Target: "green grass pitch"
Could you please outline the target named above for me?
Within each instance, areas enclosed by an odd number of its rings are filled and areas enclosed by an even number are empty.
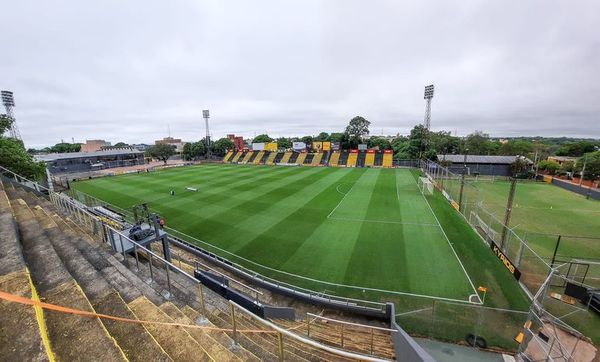
[[[466,301],[470,295],[475,293],[474,288],[432,210],[417,188],[414,173],[405,169],[365,169],[212,165],[103,178],[73,184],[76,189],[125,209],[141,202],[148,202],[150,207],[161,214],[169,227],[223,249],[237,256],[223,255],[261,274],[315,290],[358,297],[365,293],[381,290],[439,297]],[[198,188],[198,192],[185,192],[186,187]],[[170,190],[175,190],[175,196],[170,196]]]
[[[557,255],[564,258],[600,259],[600,202],[592,199],[587,199],[583,196],[547,183],[520,181],[517,186],[510,226],[523,238],[526,238],[532,248],[544,258],[551,258],[556,244],[558,234],[563,235]],[[481,181],[473,183],[478,190],[479,196],[471,196],[472,199],[476,197],[483,201],[486,208],[494,213],[499,220],[503,220],[510,184],[506,181]],[[572,236],[579,236],[583,238],[576,238]]]

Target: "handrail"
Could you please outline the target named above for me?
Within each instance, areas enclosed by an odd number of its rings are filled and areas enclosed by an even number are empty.
[[[265,294],[264,293],[241,282],[217,270],[199,262],[200,261],[195,261],[196,264],[201,266],[207,269],[212,272],[214,272],[218,274],[222,277],[228,280],[240,285],[245,288],[257,294],[261,295]]]
[[[305,338],[278,326],[275,324],[259,317],[252,313],[233,301],[229,301],[231,305],[239,309],[244,313],[268,327],[273,329],[278,332],[300,342],[311,346],[343,357],[357,359],[357,360],[377,362],[385,362],[390,361],[385,359],[377,358],[365,355],[341,350],[322,344],[311,339]]]
[[[42,185],[35,181],[32,181],[18,174],[13,171],[2,166],[0,166],[0,171],[8,172],[8,173],[12,174],[15,178],[19,178],[26,181],[34,184],[38,187],[42,189],[46,190],[50,192],[50,190],[46,187]]]
[[[357,323],[349,322],[330,318],[311,313],[307,312],[306,314],[317,319],[327,320],[328,321],[336,323],[348,325],[370,329],[379,330],[389,332],[397,332],[397,330],[388,328],[374,326]]]

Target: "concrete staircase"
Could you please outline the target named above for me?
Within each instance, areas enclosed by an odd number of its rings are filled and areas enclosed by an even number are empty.
[[[160,282],[147,283],[143,275],[138,275],[124,265],[122,257],[99,244],[86,234],[69,218],[59,213],[49,201],[10,184],[0,184],[0,291],[34,299],[37,293],[44,302],[71,308],[135,320],[185,324],[192,326],[214,326],[194,308],[183,301],[177,301],[181,308],[163,297]],[[36,319],[36,309],[26,305],[0,301],[0,360],[48,361],[53,357],[57,360],[206,361],[260,361],[255,355],[238,345],[224,332],[207,331],[203,329],[136,323],[126,323],[103,318],[92,318],[41,309]]]

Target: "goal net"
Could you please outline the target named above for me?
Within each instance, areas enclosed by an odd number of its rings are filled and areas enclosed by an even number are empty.
[[[430,180],[426,177],[419,177],[418,182],[418,186],[421,193],[430,195],[433,194],[434,188],[434,187]]]

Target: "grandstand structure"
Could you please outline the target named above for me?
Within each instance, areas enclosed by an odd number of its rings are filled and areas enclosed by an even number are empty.
[[[393,151],[389,150],[382,151],[374,150],[354,150],[328,151],[318,152],[276,151],[270,151],[262,150],[256,151],[250,150],[228,151],[223,159],[223,163],[265,165],[325,166],[338,167],[379,167],[390,168],[394,166],[393,155]]]
[[[55,193],[6,169],[0,169],[0,337],[0,356],[7,360],[72,360],[84,358],[94,360],[250,361],[350,361],[354,360],[381,361],[398,359],[414,361],[434,361],[394,321],[394,305],[388,305],[389,323],[362,323],[325,316],[323,307],[310,312],[294,313],[293,309],[272,305],[262,299],[262,292],[195,259],[170,238],[171,252],[157,244],[132,240],[122,228],[127,226],[118,218],[108,220],[109,213],[100,216],[81,203],[63,194]],[[359,301],[348,301],[344,303],[350,307]],[[253,156],[243,155],[248,162]]]

